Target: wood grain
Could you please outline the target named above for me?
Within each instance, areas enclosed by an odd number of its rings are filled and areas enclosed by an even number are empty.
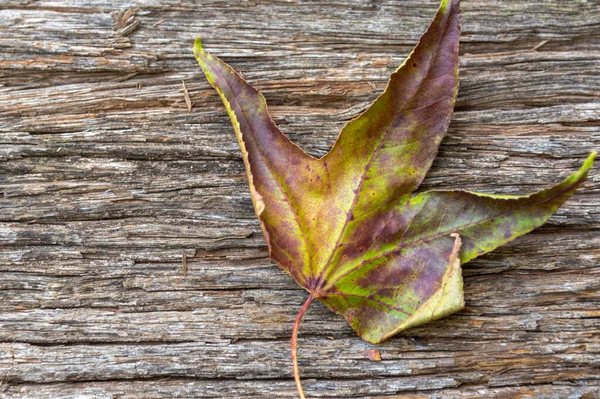
[[[342,125],[372,102],[428,24],[438,4],[435,0],[240,1],[74,0],[0,1],[0,258],[0,398],[295,398],[289,342],[294,317],[307,295],[270,261],[250,200],[241,157],[225,110],[192,58],[192,39],[202,35],[205,48],[229,62],[265,94],[276,123],[313,156],[326,153]],[[335,398],[600,398],[600,175],[595,168],[586,184],[544,227],[464,266],[466,309],[456,315],[404,333],[376,347],[360,340],[341,318],[317,303],[308,311],[300,332],[300,364],[308,396]],[[600,148],[600,1],[464,0],[461,48],[461,87],[453,123],[422,189],[455,187],[498,193],[527,193],[552,184],[576,169],[591,150]],[[364,354],[379,348],[382,360],[374,363]],[[188,110],[182,79],[194,108]]]

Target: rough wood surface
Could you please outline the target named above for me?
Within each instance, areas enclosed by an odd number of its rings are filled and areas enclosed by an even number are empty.
[[[389,74],[410,50],[433,16],[438,0],[241,1],[75,0],[4,0],[0,2],[0,264],[0,398],[294,398],[289,339],[295,315],[307,295],[267,259],[265,243],[253,213],[241,159],[225,109],[195,63],[191,51],[194,36],[202,35],[207,49],[226,60],[265,93],[277,124],[311,154],[324,155],[343,123],[357,114],[383,90]],[[375,347],[360,340],[343,320],[316,303],[308,312],[300,332],[300,361],[306,389],[311,397],[348,398],[600,398],[600,174],[597,167],[584,187],[543,228],[464,266],[466,309],[456,315],[406,332],[380,346],[381,362],[371,361],[364,352]],[[465,0],[461,49],[461,88],[453,124],[423,188],[459,187],[499,193],[525,193],[550,185],[576,169],[590,150],[600,148],[600,0]],[[183,92],[182,79],[190,96],[191,112]]]

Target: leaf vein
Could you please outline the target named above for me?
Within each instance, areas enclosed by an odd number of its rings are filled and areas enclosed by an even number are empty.
[[[346,220],[341,230],[335,245],[333,246],[331,255],[328,260],[319,276],[319,280],[316,286],[315,292],[320,291],[325,281],[324,277],[332,261],[346,230],[351,215],[358,201],[366,175],[383,144],[394,125],[393,122],[386,131],[375,150],[371,156],[355,192],[354,198],[350,208],[347,213]],[[438,39],[436,47],[421,83],[423,82],[430,71],[439,50],[442,37],[444,37],[444,33],[448,27],[451,13],[448,13],[445,18],[443,30]],[[411,93],[410,101],[412,101],[422,85],[420,83],[417,88]]]
[[[414,245],[438,238],[445,235],[457,232],[462,229],[465,229],[474,226],[478,224],[485,223],[496,218],[500,218],[518,210],[519,209],[511,209],[505,212],[469,223],[435,234],[402,244],[394,249],[385,252],[357,265],[327,284],[328,285],[324,287],[319,291],[324,292],[342,279],[366,265],[386,256],[397,253],[406,247]],[[555,195],[537,202],[526,205],[525,207],[532,207],[547,202],[551,201],[571,189],[574,185],[570,185],[566,189],[558,191]],[[414,215],[416,216],[421,213],[422,209]],[[509,198],[504,201],[512,201]],[[516,198],[512,200],[517,200]]]
[[[284,189],[276,174],[274,172],[272,168],[255,138],[254,133],[246,136],[251,136],[258,153],[281,191],[300,229],[307,253],[308,253],[309,249],[307,238],[303,226],[295,209],[287,193]],[[233,96],[233,100],[244,119],[245,124],[250,128],[251,125],[249,124],[248,119],[244,111],[243,107],[240,106],[236,96]],[[234,92],[228,81],[224,77],[218,70],[213,71],[219,75],[224,83],[229,88],[230,92]],[[308,277],[300,267],[299,273],[308,281]],[[309,269],[312,270],[310,262],[310,256],[308,255],[307,257],[309,261]],[[258,97],[262,97],[262,95],[257,92]],[[262,99],[264,103],[264,98],[262,98]]]

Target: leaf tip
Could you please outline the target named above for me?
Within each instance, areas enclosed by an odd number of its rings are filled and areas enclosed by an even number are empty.
[[[597,151],[592,151],[586,160],[583,165],[583,168],[589,170],[593,165],[595,159],[597,155]]]
[[[597,151],[592,151],[590,154],[583,163],[581,167],[577,173],[576,171],[575,175],[578,180],[584,178],[585,179],[586,176],[588,172],[592,167],[594,163],[594,161],[597,155]]]
[[[197,57],[205,52],[202,45],[202,41],[200,37],[198,37],[195,39],[194,46],[194,55]]]
[[[460,0],[442,0],[440,6],[441,11],[445,11],[449,6],[455,6],[455,7],[459,6],[460,2]]]

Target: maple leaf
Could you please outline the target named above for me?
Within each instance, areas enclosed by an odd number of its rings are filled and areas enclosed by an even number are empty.
[[[304,399],[297,366],[296,341],[300,320],[313,299],[317,299],[334,311],[344,316],[359,336],[371,343],[378,343],[401,331],[456,312],[464,307],[461,265],[542,225],[575,191],[584,181],[596,154],[592,153],[578,171],[554,187],[524,196],[482,194],[466,191],[428,191],[413,196],[433,161],[450,122],[458,90],[458,45],[460,34],[459,0],[443,0],[433,21],[411,54],[391,76],[387,88],[368,109],[345,125],[329,153],[318,159],[307,154],[282,134],[269,115],[264,97],[247,83],[228,65],[204,50],[199,39],[195,42],[194,53],[207,78],[220,96],[230,116],[246,167],[252,200],[268,245],[270,258],[311,294],[297,316],[292,335],[292,354],[296,381],[300,395]]]

